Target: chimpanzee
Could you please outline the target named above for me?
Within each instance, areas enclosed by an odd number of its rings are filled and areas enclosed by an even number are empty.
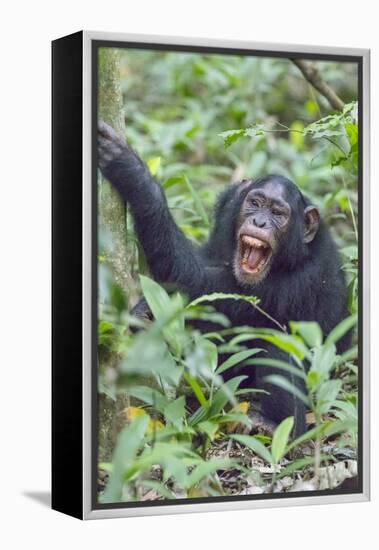
[[[325,335],[347,315],[345,282],[336,248],[328,229],[320,218],[319,212],[289,179],[275,174],[230,185],[219,197],[215,210],[214,226],[208,241],[203,247],[194,248],[174,222],[159,184],[153,179],[144,163],[122,138],[107,124],[100,121],[98,139],[98,162],[103,175],[111,182],[130,207],[139,239],[143,247],[152,276],[159,282],[170,283],[188,295],[191,299],[214,292],[235,293],[259,297],[261,308],[285,327],[290,320],[315,321],[319,323]],[[263,416],[276,423],[291,415],[295,416],[294,436],[305,432],[305,405],[291,393],[265,381],[266,376],[274,371],[272,367],[260,366],[248,372],[255,371],[255,379],[249,383],[270,393],[261,399],[261,411]],[[255,327],[278,328],[267,318],[245,301],[221,300],[213,303],[218,310],[227,315],[233,325],[247,325]],[[274,346],[258,344],[266,349],[266,356],[287,360],[288,356]],[[340,344],[339,352],[346,348],[348,343],[348,335]]]

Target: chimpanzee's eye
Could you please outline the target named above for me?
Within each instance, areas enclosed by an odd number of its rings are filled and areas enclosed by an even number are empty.
[[[281,216],[282,214],[282,212],[281,211],[277,209],[273,209],[272,212],[273,215],[276,216]]]
[[[255,199],[251,199],[250,202],[251,205],[255,207],[258,207],[259,205],[258,203]]]

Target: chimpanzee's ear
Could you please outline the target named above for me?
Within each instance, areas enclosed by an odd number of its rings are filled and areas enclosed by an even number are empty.
[[[310,243],[314,238],[318,230],[319,226],[320,217],[318,209],[314,206],[310,205],[305,208],[304,210],[305,232],[304,230],[303,242]]]

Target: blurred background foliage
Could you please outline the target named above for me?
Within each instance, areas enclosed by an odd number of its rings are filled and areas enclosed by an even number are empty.
[[[126,138],[163,186],[173,216],[187,237],[198,245],[208,237],[215,198],[229,183],[272,173],[288,176],[317,205],[333,233],[341,253],[349,287],[349,311],[354,314],[357,308],[357,229],[358,197],[357,66],[349,63],[316,62],[322,77],[346,104],[343,112],[333,112],[328,102],[304,78],[297,67],[289,59],[135,50],[119,50],[120,83],[125,116]],[[133,220],[127,212],[127,234],[129,287],[126,293],[117,285],[111,267],[112,237],[100,223],[99,230],[99,392],[106,400],[101,402],[99,424],[100,447],[117,424],[116,433],[125,425],[114,452],[115,438],[111,437],[111,448],[100,450],[101,470],[112,474],[102,499],[107,502],[148,498],[169,498],[227,494],[228,490],[217,474],[238,470],[238,481],[243,477],[244,465],[221,452],[223,463],[215,463],[210,449],[225,438],[248,449],[273,468],[268,486],[256,479],[248,485],[258,492],[263,487],[272,491],[279,478],[274,470],[295,445],[289,443],[291,419],[277,430],[272,438],[233,435],[235,425],[249,426],[248,409],[241,401],[240,379],[224,385],[218,364],[216,343],[232,356],[224,370],[255,354],[242,344],[253,336],[243,327],[230,329],[227,319],[217,318],[222,330],[217,334],[202,335],[186,325],[185,320],[212,318],[218,315],[208,304],[187,304],[185,297],[171,296],[150,280],[143,252],[133,231]],[[307,439],[313,438],[315,449],[288,468],[282,471],[295,472],[312,464],[319,484],[321,462],[335,459],[329,449],[326,459],[322,453],[327,437],[344,434],[343,448],[356,449],[357,393],[356,346],[343,358],[336,357],[334,344],[346,329],[342,327],[333,340],[324,339],[317,325],[293,328],[294,335],[270,334],[278,346],[288,345],[288,337],[296,348],[291,357],[302,370],[304,356],[312,362],[312,373],[307,383],[308,395],[303,397],[313,415],[313,431]],[[134,335],[129,328],[144,326],[127,313],[143,293],[157,320],[144,332]],[[199,407],[198,412],[187,406],[188,396],[192,396]],[[233,340],[223,338],[228,330],[235,330]],[[110,413],[110,403],[118,403],[115,415]],[[244,477],[251,480],[251,464]],[[159,475],[151,469],[158,464],[161,469]],[[353,326],[355,317],[350,317],[347,326]],[[337,371],[340,381],[332,380]],[[319,392],[328,398],[320,401]],[[303,351],[298,353],[299,340]]]
[[[167,190],[169,204],[177,220],[188,237],[200,244],[208,234],[207,218],[196,203],[188,183],[194,188],[209,218],[216,194],[228,183],[265,174],[276,173],[290,177],[321,209],[323,214],[335,229],[341,245],[346,239],[346,230],[351,228],[349,216],[345,217],[349,210],[347,196],[356,210],[356,173],[331,166],[339,156],[339,151],[326,140],[304,136],[301,132],[307,125],[329,114],[330,107],[325,98],[316,92],[289,59],[269,58],[121,50],[121,82],[124,104],[127,138],[143,159],[151,163],[154,171]],[[318,62],[318,67],[322,76],[347,104],[357,99],[357,65],[346,63]],[[268,131],[225,148],[219,134],[228,130],[248,127],[260,123]],[[294,131],[288,133],[279,123]],[[182,177],[183,173],[188,178],[187,183]]]

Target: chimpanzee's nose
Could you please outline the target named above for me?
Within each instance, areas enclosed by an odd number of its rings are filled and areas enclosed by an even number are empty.
[[[254,216],[253,221],[254,225],[260,228],[262,228],[266,225],[266,221],[264,216],[260,214]]]

